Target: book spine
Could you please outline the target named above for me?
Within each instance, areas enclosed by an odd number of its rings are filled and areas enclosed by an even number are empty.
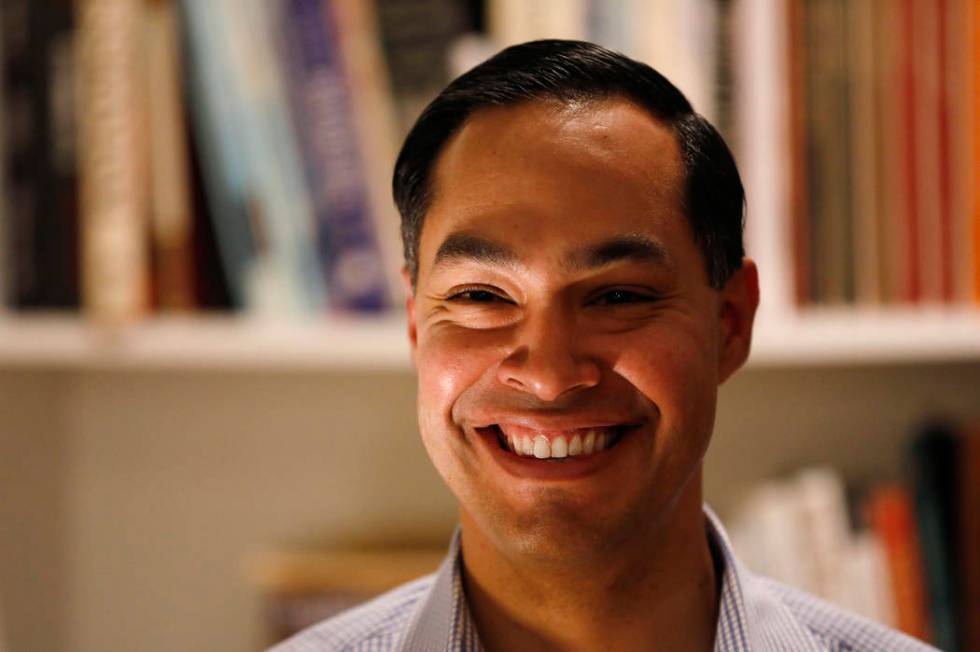
[[[806,33],[802,3],[797,1],[786,2],[787,9],[785,23],[788,36],[786,40],[788,73],[788,141],[786,147],[791,178],[789,183],[790,193],[788,206],[790,219],[792,261],[793,297],[798,307],[811,303],[815,297],[811,256],[812,248],[811,218],[809,213],[806,138],[807,113],[806,98]]]
[[[899,32],[902,43],[899,49],[899,75],[898,86],[899,128],[903,133],[900,155],[900,188],[903,192],[902,197],[904,223],[898,226],[905,234],[904,260],[905,264],[902,274],[900,297],[906,302],[917,303],[922,297],[920,262],[919,219],[919,198],[920,186],[917,176],[918,168],[916,158],[920,143],[916,125],[918,120],[917,113],[916,54],[920,46],[915,25],[915,0],[899,0]]]
[[[967,3],[967,9],[972,15],[968,22],[971,28],[970,36],[973,62],[972,83],[973,98],[971,110],[972,118],[972,178],[970,182],[972,201],[971,199],[970,217],[972,225],[972,262],[973,276],[972,281],[974,302],[980,305],[980,67],[977,63],[980,59],[980,8],[974,3]]]
[[[880,304],[882,297],[879,271],[879,242],[877,228],[878,180],[876,176],[875,154],[877,149],[875,124],[874,89],[874,61],[875,53],[874,8],[871,2],[853,2],[846,5],[849,60],[850,97],[851,101],[850,122],[851,143],[850,153],[853,169],[852,179],[851,210],[853,216],[855,263],[855,299],[860,304],[869,305]]]
[[[906,246],[905,214],[908,204],[905,194],[908,190],[903,177],[902,155],[907,150],[904,142],[907,135],[901,127],[901,111],[904,106],[898,95],[901,79],[899,62],[905,44],[901,39],[898,5],[892,2],[873,2],[874,12],[873,34],[875,55],[874,100],[876,150],[875,155],[876,177],[879,189],[876,204],[876,233],[879,245],[877,269],[883,304],[897,304],[904,299],[903,281],[907,255]]]
[[[973,145],[977,131],[973,113],[976,94],[973,76],[980,70],[973,49],[973,13],[977,10],[972,0],[947,0],[944,20],[948,37],[947,66],[945,77],[949,114],[948,140],[951,232],[952,301],[965,306],[973,303],[973,235],[971,205],[979,181],[980,157],[974,160]]]
[[[255,277],[260,255],[258,242],[249,213],[249,204],[245,149],[240,135],[243,131],[242,102],[231,77],[231,64],[228,58],[227,36],[214,2],[199,2],[195,0],[182,0],[179,6],[181,33],[187,58],[188,100],[196,149],[199,153],[204,190],[224,274],[233,306],[247,309],[250,279]]]
[[[808,108],[807,133],[809,209],[812,228],[811,268],[817,303],[844,304],[854,300],[854,255],[852,235],[850,147],[846,31],[843,0],[806,0],[805,5],[806,18],[807,96]]]
[[[958,542],[954,530],[956,517],[954,511],[958,496],[957,459],[959,455],[957,435],[950,427],[940,424],[925,429],[914,441],[910,454],[910,464],[913,474],[912,480],[918,529],[921,541],[926,583],[927,600],[934,644],[944,650],[958,650],[956,584],[957,573],[954,567],[955,549]]]
[[[109,323],[121,323],[133,320],[146,310],[148,297],[148,266],[146,246],[146,171],[143,126],[139,112],[139,4],[134,0],[82,0],[79,4],[80,64],[84,91],[80,108],[81,131],[80,150],[83,300],[86,310],[97,320]]]
[[[356,138],[357,133],[334,15],[330,3],[319,0],[287,0],[285,25],[289,54],[289,69],[287,77],[292,86],[292,95],[306,168],[306,177],[313,193],[322,265],[332,307],[339,310],[376,311],[390,307],[385,268],[371,216],[360,151]]]
[[[960,453],[958,463],[958,476],[959,480],[957,508],[957,527],[959,538],[957,563],[961,579],[959,595],[959,616],[961,640],[961,649],[965,652],[980,650],[980,608],[980,518],[976,518],[980,511],[980,424],[974,424],[964,429],[960,435]]]
[[[20,308],[73,308],[78,306],[78,235],[75,71],[76,67],[75,18],[69,5],[58,3],[50,8],[39,3],[13,0],[4,4],[2,73],[5,146],[3,151],[6,212],[4,227],[7,251],[6,270],[6,297],[12,306]]]
[[[791,195],[787,189],[794,176],[789,160],[793,153],[788,142],[791,128],[786,108],[793,106],[790,96],[791,62],[787,63],[787,53],[794,39],[790,37],[789,19],[780,3],[753,0],[736,4],[731,15],[732,55],[735,76],[739,81],[734,90],[734,112],[737,116],[733,145],[746,190],[747,211],[745,240],[747,252],[766,272],[760,277],[761,291],[766,298],[759,310],[768,313],[784,313],[793,310],[794,298],[789,248],[794,236],[791,225],[785,219],[790,213]]]
[[[865,502],[865,515],[869,526],[877,535],[885,548],[893,595],[896,627],[909,635],[924,640],[928,637],[928,620],[922,561],[915,521],[915,513],[912,499],[903,487],[896,485],[879,486],[867,496]]]
[[[942,118],[940,72],[940,0],[933,0],[929,2],[916,1],[912,3],[912,25],[915,48],[911,72],[914,86],[913,107],[914,117],[911,127],[916,145],[914,152],[914,178],[917,185],[915,207],[918,262],[917,298],[921,303],[939,304],[943,299],[944,268],[949,262],[943,259],[943,225],[946,218],[943,212],[943,202],[949,198],[943,185],[940,129]]]
[[[594,42],[613,50],[625,53],[629,51],[632,45],[630,40],[631,4],[630,0],[589,0],[586,6],[587,15],[586,19],[588,38]]]
[[[400,235],[400,217],[391,196],[391,165],[396,160],[400,145],[394,97],[381,46],[381,32],[378,25],[374,2],[362,0],[334,0],[332,5],[337,21],[342,58],[348,71],[348,86],[362,154],[361,159],[369,195],[369,213],[373,216],[393,305],[403,305],[406,291],[401,272],[403,267],[403,247]]]
[[[156,305],[165,310],[189,310],[195,306],[192,216],[189,163],[184,120],[182,87],[175,11],[171,0],[157,0],[145,5],[145,39],[146,57],[145,94],[147,101],[150,166],[151,221]]]

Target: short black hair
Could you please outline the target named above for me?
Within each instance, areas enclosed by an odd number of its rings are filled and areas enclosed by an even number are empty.
[[[514,105],[534,100],[555,100],[566,103],[621,98],[634,102],[671,129],[677,138],[685,169],[684,210],[706,262],[709,284],[719,290],[743,262],[744,191],[732,154],[719,133],[706,119],[694,111],[689,101],[669,80],[649,66],[589,42],[551,39],[534,41],[509,47],[455,79],[424,109],[407,136],[396,162],[393,177],[393,197],[400,213],[405,260],[413,288],[417,282],[419,240],[425,216],[431,204],[433,167],[445,145],[475,111],[484,108]]]

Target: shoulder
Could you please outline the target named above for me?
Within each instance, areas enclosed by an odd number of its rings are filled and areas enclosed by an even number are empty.
[[[789,610],[797,622],[807,630],[819,643],[821,647],[829,652],[936,652],[936,649],[912,637],[843,609],[797,589],[792,588],[770,579],[756,576],[755,580]]]
[[[407,630],[418,607],[425,599],[432,587],[435,575],[429,575],[397,588],[370,601],[339,614],[310,627],[272,648],[267,652],[353,652],[397,649]]]

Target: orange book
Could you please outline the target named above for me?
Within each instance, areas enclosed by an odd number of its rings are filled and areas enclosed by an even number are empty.
[[[906,633],[926,641],[929,631],[923,565],[912,499],[906,490],[898,485],[886,485],[877,488],[870,493],[865,502],[865,516],[870,527],[883,543],[892,587],[897,628]]]
[[[973,183],[969,185],[972,189],[973,241],[973,283],[974,299],[976,303],[980,304],[980,197],[977,190],[980,185],[980,64],[976,63],[980,60],[980,9],[975,6],[970,7],[968,2],[968,11],[972,9],[972,16],[969,22],[972,26],[972,45],[974,54],[973,59],[972,83],[974,95],[973,118],[973,154],[972,169]]]

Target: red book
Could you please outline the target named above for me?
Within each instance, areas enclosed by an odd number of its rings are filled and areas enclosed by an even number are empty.
[[[865,516],[870,527],[883,543],[891,580],[897,629],[925,641],[929,632],[923,566],[919,540],[915,522],[914,506],[908,492],[900,485],[885,485],[877,488],[870,493],[865,502]]]

